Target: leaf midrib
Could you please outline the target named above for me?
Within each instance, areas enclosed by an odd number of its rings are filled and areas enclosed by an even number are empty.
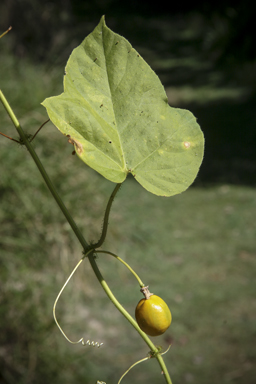
[[[109,90],[110,97],[114,115],[115,120],[116,130],[118,135],[120,148],[121,148],[121,156],[123,160],[123,170],[127,172],[125,164],[126,164],[125,154],[124,152],[122,143],[120,135],[118,128],[115,110],[113,100],[110,84],[109,77],[108,68],[106,60],[107,59],[106,52],[106,48],[104,42],[105,42],[104,35],[104,28],[108,29],[107,28],[107,27],[103,25],[102,28],[102,35],[101,33],[102,39],[103,54],[104,58],[105,68]],[[111,46],[110,52],[112,51],[113,43],[112,44],[112,48]]]

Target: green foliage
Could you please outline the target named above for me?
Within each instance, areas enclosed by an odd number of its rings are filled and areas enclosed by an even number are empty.
[[[173,346],[163,358],[172,368],[173,383],[194,382],[201,384],[229,383],[254,384],[256,375],[255,330],[255,273],[256,269],[255,224],[256,194],[254,188],[232,187],[191,188],[184,194],[165,199],[147,193],[129,177],[113,205],[106,247],[115,242],[115,251],[141,273],[142,279],[170,305],[174,318],[170,330],[156,341],[165,350],[171,340]],[[48,192],[27,152],[3,137],[0,141],[0,161],[1,167],[0,198],[0,333],[1,355],[0,364],[1,380],[7,384],[49,383],[54,379],[54,384],[67,384],[79,382],[90,384],[100,380],[114,384],[133,361],[147,355],[148,349],[134,332],[127,332],[127,321],[114,311],[85,262],[77,273],[58,304],[58,317],[69,336],[90,338],[105,343],[101,349],[68,345],[52,321],[52,305],[61,286],[81,255],[81,249]],[[101,177],[73,156],[64,138],[58,141],[59,133],[48,123],[36,138],[34,145],[51,177],[82,230],[90,240],[97,240],[105,204],[113,186],[108,182],[100,183]],[[112,257],[107,255],[99,259],[100,267],[120,301],[133,315],[138,299],[138,290],[129,271]],[[160,384],[159,373],[155,365],[145,361],[130,372],[124,382]],[[33,111],[22,96],[17,105],[32,133],[40,123],[36,119],[44,120],[43,108]],[[29,99],[43,88],[45,71],[42,67],[38,72],[38,82],[34,82],[35,88],[26,88],[26,81],[17,80],[18,94],[26,93]],[[48,79],[44,92],[49,94],[56,79]],[[12,135],[14,130],[6,118],[3,131]],[[26,61],[26,79],[30,70],[34,73],[34,67]],[[1,123],[7,114],[0,107]],[[112,278],[118,275],[123,283],[120,290],[120,280]],[[14,81],[18,74],[9,72]]]
[[[225,186],[205,189],[190,189],[186,194],[169,199],[161,199],[144,191],[129,178],[113,207],[108,243],[115,242],[117,252],[125,259],[129,258],[133,267],[144,272],[141,277],[168,302],[175,316],[171,331],[158,341],[165,348],[171,340],[173,346],[164,359],[172,366],[173,383],[194,382],[207,384],[238,382],[242,384],[253,384],[255,380],[256,355],[254,341],[256,333],[255,324],[255,260],[255,189]],[[52,321],[51,306],[63,281],[81,255],[81,251],[55,203],[51,199],[27,152],[3,138],[1,142],[0,161],[1,167],[0,198],[0,261],[1,265],[0,288],[0,342],[1,346],[0,381],[20,384],[53,382],[62,384],[74,382],[92,383],[98,379],[114,383],[134,359],[144,357],[148,351],[134,332],[127,333],[127,322],[118,315],[100,290],[89,270],[79,270],[58,307],[60,320],[70,334],[84,335],[104,342],[102,349],[68,348]],[[70,149],[49,123],[35,140],[34,145],[55,184],[85,234],[90,233],[89,238],[97,239],[105,202],[113,187],[107,182],[100,184],[98,175],[70,154]],[[24,122],[33,132],[45,117],[40,109],[32,110],[42,92],[52,94],[52,84],[57,82],[49,76],[46,85],[44,68],[35,69],[28,63],[21,60],[12,66],[5,65],[11,71],[20,67],[18,78],[16,72],[10,73],[1,80],[1,86],[9,85],[14,104],[20,111]],[[133,279],[123,266],[106,257],[99,260],[100,266],[120,300],[132,313],[138,300],[138,293]],[[152,364],[145,362],[131,372],[125,381],[159,383],[159,373]],[[0,107],[1,129],[7,133],[9,121],[4,111]],[[28,84],[32,72],[35,76],[31,88]],[[118,279],[113,279],[114,274],[120,276],[122,288]],[[8,133],[13,136],[13,126]],[[13,79],[10,86],[9,77]]]
[[[189,111],[171,108],[168,104],[168,100],[161,82],[156,75],[130,44],[127,40],[111,31],[106,25],[103,17],[95,29],[71,55],[66,67],[64,82],[64,92],[59,96],[46,99],[43,103],[52,121],[62,133],[69,137],[69,141],[74,144],[77,155],[86,163],[105,177],[113,182],[122,183],[126,178],[130,172],[142,186],[154,194],[169,196],[182,192],[194,181],[203,157],[203,135],[193,115]]]

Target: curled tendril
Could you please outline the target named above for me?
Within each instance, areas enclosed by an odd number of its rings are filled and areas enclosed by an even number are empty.
[[[102,347],[103,343],[96,342],[89,340],[88,339],[85,343],[84,337],[79,340],[75,342],[70,340],[64,332],[60,325],[59,324],[56,317],[56,306],[59,299],[62,293],[70,280],[80,265],[84,259],[84,256],[77,264],[71,273],[63,286],[58,294],[53,306],[53,315],[55,322],[58,327],[60,331],[66,339],[66,340],[72,344],[77,344],[81,343],[84,346]],[[91,250],[87,252],[87,255],[90,251],[91,253]]]
[[[104,344],[102,343],[95,342],[93,341],[87,340],[87,341],[85,344],[84,341],[81,341],[82,345],[87,345],[95,347],[99,347],[98,348],[102,346]]]
[[[88,345],[91,346],[98,347],[98,348],[104,344],[102,343],[96,342],[89,340],[85,342],[84,338],[82,338],[75,342],[70,340],[65,333],[61,327],[56,317],[56,306],[59,299],[62,293],[72,277],[82,262],[88,255],[89,253],[94,252],[96,251],[93,247],[93,245],[91,245],[85,252],[84,250],[84,254],[82,258],[77,264],[71,273],[61,289],[54,303],[53,310],[53,315],[55,322],[58,327],[60,331],[68,342],[72,344],[77,344],[81,343],[84,346]],[[119,257],[113,253],[108,251],[102,251],[97,251],[98,253],[103,253],[108,254],[113,256],[126,266],[132,273],[138,281],[141,287],[145,286],[144,285],[139,277],[127,263]]]
[[[147,357],[144,358],[138,361],[129,367],[129,368],[121,377],[118,382],[118,384],[120,384],[122,379],[123,379],[130,370],[138,364],[142,362],[150,359],[156,357],[157,354],[163,355],[167,353],[169,350],[171,346],[170,344],[169,346],[165,352],[161,353],[162,349],[162,347],[158,347],[156,352],[152,351],[149,352]]]

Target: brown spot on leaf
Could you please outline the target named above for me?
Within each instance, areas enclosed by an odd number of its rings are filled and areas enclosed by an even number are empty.
[[[71,136],[69,135],[67,135],[68,139],[68,142],[75,146],[77,152],[80,154],[83,152],[83,147],[81,143],[75,139],[71,138]]]
[[[191,145],[191,143],[187,141],[186,141],[183,143],[186,149],[188,149]]]

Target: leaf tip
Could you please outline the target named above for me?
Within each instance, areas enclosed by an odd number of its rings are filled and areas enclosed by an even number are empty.
[[[102,26],[106,26],[105,18],[105,14],[104,16],[103,14],[100,20],[100,23],[104,25]]]

